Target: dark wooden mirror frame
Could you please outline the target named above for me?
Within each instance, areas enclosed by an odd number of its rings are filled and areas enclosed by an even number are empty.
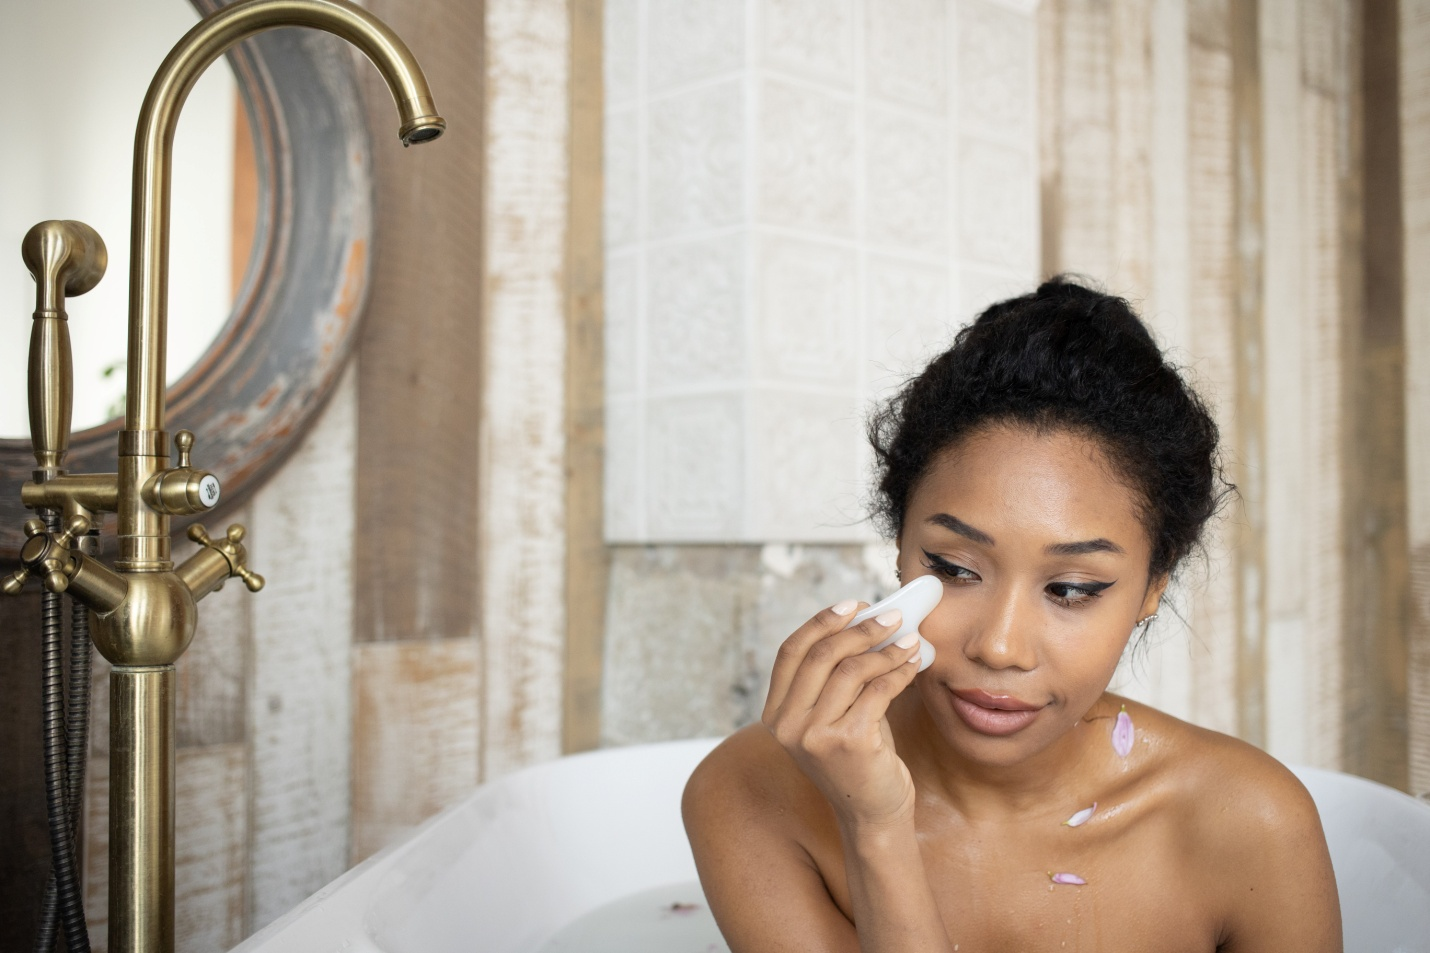
[[[168,392],[166,425],[171,434],[182,428],[195,432],[194,466],[216,473],[224,489],[219,507],[201,518],[213,524],[251,495],[292,450],[326,402],[353,347],[366,298],[372,246],[372,197],[371,146],[351,48],[336,38],[310,29],[279,29],[245,40],[227,54],[248,114],[258,175],[258,210],[252,255],[231,315],[207,351]],[[22,524],[32,514],[20,504],[20,488],[35,466],[29,439],[0,439],[0,560],[14,561],[23,540]],[[114,472],[120,418],[73,434],[66,464],[71,473]],[[205,16],[223,5],[219,0],[191,0]],[[25,373],[24,365],[12,366],[21,355],[6,355],[4,373]],[[127,274],[110,274],[104,281],[128,281]],[[112,246],[130,236],[102,236]]]

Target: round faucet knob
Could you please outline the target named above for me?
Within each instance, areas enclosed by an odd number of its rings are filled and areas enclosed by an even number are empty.
[[[191,451],[195,441],[195,435],[190,430],[181,430],[175,433],[174,442],[179,453],[178,468],[189,468]]]
[[[237,574],[241,577],[249,591],[255,593],[261,590],[264,586],[266,582],[265,578],[259,574],[255,573],[243,566],[237,567]]]
[[[68,521],[63,532],[56,537],[56,545],[62,548],[68,548],[70,543],[75,537],[82,536],[88,532],[91,524],[89,519],[81,514],[77,514]]]
[[[30,574],[28,569],[23,567],[7,577],[1,587],[5,595],[18,595],[22,590]]]
[[[47,530],[44,522],[37,518],[31,518],[24,523],[24,531],[27,538],[32,538],[44,534]]]
[[[43,581],[45,588],[54,593],[63,593],[67,589],[69,579],[63,572],[57,569],[46,574]]]

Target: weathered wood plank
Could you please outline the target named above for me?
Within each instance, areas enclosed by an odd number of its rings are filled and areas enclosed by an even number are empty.
[[[1307,684],[1306,649],[1305,508],[1313,488],[1307,484],[1307,432],[1313,424],[1305,410],[1306,318],[1302,300],[1302,246],[1301,177],[1295,172],[1301,165],[1299,3],[1295,0],[1260,0],[1260,32],[1264,161],[1262,171],[1266,216],[1264,261],[1265,375],[1268,412],[1265,435],[1266,683],[1266,741],[1269,752],[1290,763],[1306,763],[1309,758],[1305,715],[1311,695]]]
[[[562,749],[568,753],[596,748],[599,744],[605,602],[610,556],[604,541],[604,254],[602,234],[604,200],[603,127],[604,120],[603,45],[604,0],[571,0],[570,113],[569,160],[571,172],[567,215],[566,268],[567,289],[566,362],[566,647],[564,663]]]
[[[1346,668],[1346,769],[1402,789],[1409,784],[1406,716],[1407,618],[1409,603],[1405,437],[1403,239],[1401,200],[1398,19],[1396,0],[1364,0],[1349,32],[1359,53],[1350,58],[1347,135],[1351,144],[1344,196],[1350,227],[1343,227],[1343,253],[1356,286],[1345,298],[1352,416],[1358,424],[1346,432],[1347,546],[1348,601],[1344,644]]]
[[[1262,747],[1266,745],[1265,565],[1266,497],[1264,289],[1265,215],[1263,189],[1263,129],[1258,0],[1232,0],[1228,13],[1232,67],[1232,121],[1234,229],[1232,249],[1235,399],[1232,439],[1235,448],[1232,476],[1240,491],[1240,518],[1234,524],[1235,577],[1233,589],[1237,618],[1236,696],[1238,736]]]
[[[1307,670],[1306,749],[1310,765],[1339,769],[1342,760],[1343,698],[1341,644],[1345,579],[1343,537],[1342,434],[1346,425],[1342,367],[1340,213],[1338,155],[1340,151],[1339,104],[1317,88],[1326,78],[1315,75],[1308,56],[1321,45],[1307,40],[1332,27],[1324,21],[1322,4],[1306,4],[1302,9],[1301,51],[1300,186],[1302,218],[1302,291],[1305,343],[1303,414],[1310,423],[1306,433],[1305,480],[1310,488],[1303,513],[1306,593],[1303,656]]]
[[[46,810],[41,709],[42,685],[40,588],[31,580],[28,590],[18,597],[0,597],[0,723],[5,726],[0,735],[0,867],[0,880],[7,888],[0,891],[0,949],[29,949],[35,940],[41,902],[50,868],[50,843]],[[13,564],[2,564],[0,572],[7,575],[16,568]]]
[[[1404,436],[1407,453],[1408,509],[1407,517],[1411,584],[1411,612],[1409,633],[1408,710],[1409,781],[1411,793],[1430,794],[1430,441],[1425,438],[1430,432],[1430,270],[1424,266],[1430,259],[1430,163],[1425,160],[1430,154],[1430,4],[1419,0],[1402,0],[1400,7],[1400,105],[1404,236],[1405,301],[1404,305],[1406,418]]]
[[[248,749],[243,742],[178,749],[176,758],[175,855],[175,931],[177,948],[189,953],[223,953],[244,938],[245,886],[248,821],[246,784]],[[94,951],[107,951],[108,831],[108,758],[94,758],[91,763],[86,815],[91,832],[85,858],[86,905]]]
[[[356,367],[347,368],[330,403],[293,456],[251,502],[250,566],[267,577],[267,586],[252,602],[253,648],[247,700],[248,737],[252,747],[249,930],[264,926],[345,870],[349,855],[351,638],[353,619],[353,456],[355,447]]]
[[[1231,49],[1226,45],[1228,5],[1200,0],[1189,7],[1189,29],[1192,40],[1189,50],[1189,193],[1195,197],[1189,208],[1189,288],[1194,317],[1190,341],[1199,388],[1211,406],[1223,433],[1223,454],[1235,465],[1239,448],[1235,447],[1236,377],[1235,193]],[[1191,615],[1194,719],[1204,726],[1234,734],[1238,728],[1236,679],[1239,638],[1235,593],[1237,570],[1233,528],[1227,524],[1241,516],[1234,510],[1212,526],[1207,546],[1209,571],[1205,586],[1194,598]]]
[[[176,736],[179,747],[241,742],[245,737],[245,683],[254,595],[237,579],[204,599],[199,605],[198,623],[192,643],[176,665]],[[197,547],[182,537],[175,541],[175,560],[180,563]],[[247,506],[231,515],[232,522],[251,527],[251,512]],[[212,535],[219,536],[227,531],[228,522],[207,526]]]
[[[566,323],[564,267],[567,200],[569,22],[566,4],[560,0],[489,0],[486,4],[487,176],[483,184],[486,262],[483,291],[486,323],[480,459],[479,562],[481,569],[481,626],[485,657],[482,778],[490,778],[526,764],[556,756],[561,752],[562,678],[565,631],[565,404]]]
[[[377,200],[377,240],[358,358],[357,521],[364,534],[355,554],[357,641],[473,637],[478,626],[471,586],[478,573],[476,534],[480,379],[482,375],[482,308],[476,282],[482,254],[482,146],[483,142],[482,5],[425,0],[369,0],[368,9],[389,24],[418,56],[449,128],[439,141],[417,149],[397,148],[392,96],[375,70],[363,68],[365,99],[373,141],[374,192]]]
[[[356,863],[412,831],[426,819],[472,791],[477,781],[480,694],[480,658],[475,638],[421,642],[362,643],[355,647],[353,661],[353,776],[352,863]]]

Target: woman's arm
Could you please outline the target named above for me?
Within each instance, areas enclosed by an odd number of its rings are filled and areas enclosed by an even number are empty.
[[[1306,789],[1288,769],[1257,751],[1235,775],[1240,780],[1227,794],[1226,809],[1217,815],[1222,849],[1216,872],[1228,914],[1224,942],[1219,948],[1226,953],[1277,953],[1288,949],[1312,953],[1340,953],[1343,949],[1342,922],[1332,865],[1316,806]]]
[[[761,818],[759,808],[740,797],[720,798],[722,758],[712,755],[686,788],[686,817],[702,880],[726,938],[736,950],[860,950],[864,953],[943,953],[951,948],[927,878],[915,833],[913,778],[897,754],[885,714],[891,701],[914,680],[920,653],[916,637],[876,653],[867,651],[898,627],[896,611],[845,630],[857,607],[851,602],[821,612],[788,638],[779,650],[761,722],[828,802],[838,823],[857,935],[830,898],[812,862],[791,835],[778,833],[779,819]],[[727,778],[739,774],[735,756],[722,772]],[[717,799],[730,806],[723,809],[711,805]]]

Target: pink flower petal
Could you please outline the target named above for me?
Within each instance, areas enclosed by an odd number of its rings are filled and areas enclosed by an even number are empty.
[[[1112,734],[1112,744],[1117,754],[1126,758],[1132,750],[1134,739],[1134,730],[1131,718],[1123,706],[1117,717]]]
[[[1085,885],[1087,881],[1075,874],[1069,873],[1055,873],[1049,872],[1050,879],[1056,884],[1077,885]]]
[[[1077,812],[1067,820],[1063,822],[1063,826],[1077,827],[1087,822],[1093,815],[1097,808],[1097,802],[1094,802],[1092,806],[1081,810]]]

